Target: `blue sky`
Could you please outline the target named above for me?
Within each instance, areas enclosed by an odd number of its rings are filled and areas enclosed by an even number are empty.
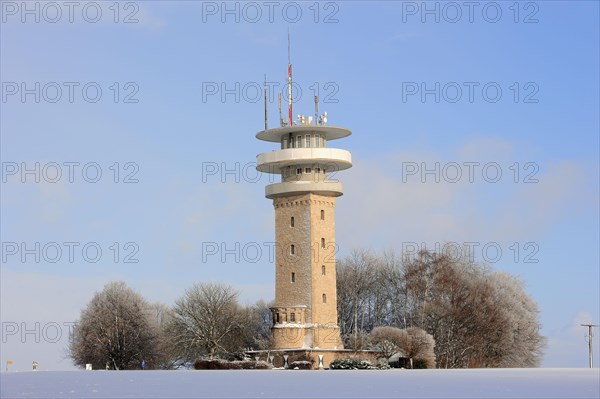
[[[311,115],[317,87],[330,124],[351,128],[352,136],[329,145],[352,151],[354,167],[337,175],[346,187],[336,209],[338,258],[358,248],[382,251],[425,245],[472,242],[477,260],[490,260],[493,269],[519,275],[540,307],[544,334],[550,338],[543,367],[587,367],[587,348],[581,323],[600,320],[598,224],[599,160],[599,7],[596,1],[477,2],[471,11],[460,2],[319,2],[274,2],[272,17],[265,2],[227,4],[232,13],[225,12],[221,2],[148,1],[119,3],[117,16],[113,2],[78,3],[69,22],[69,8],[59,3],[60,16],[44,3],[28,2],[30,9],[39,8],[39,23],[16,2],[2,2],[1,38],[2,261],[1,274],[2,365],[13,359],[13,369],[28,370],[34,358],[46,369],[71,369],[64,355],[68,327],[95,292],[108,282],[120,278],[151,300],[170,304],[195,281],[220,281],[236,286],[244,303],[274,297],[274,274],[268,251],[274,239],[273,209],[263,190],[274,178],[254,173],[255,155],[276,148],[253,137],[263,128],[263,102],[256,90],[265,78],[281,90],[286,78],[288,27],[291,33],[294,79],[301,91],[293,111]],[[269,124],[277,124],[277,103],[271,98]],[[39,163],[39,175],[22,173],[23,166],[32,170]],[[22,255],[21,242],[34,253]],[[65,241],[74,248],[72,262]],[[457,164],[462,176],[454,180]],[[69,182],[69,164],[75,173]]]

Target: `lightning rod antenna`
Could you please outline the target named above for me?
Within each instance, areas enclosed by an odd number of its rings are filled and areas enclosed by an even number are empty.
[[[264,76],[264,117],[265,131],[268,130],[268,109],[267,105],[268,101],[268,95],[266,81],[266,73]]]
[[[316,95],[314,96],[315,108],[315,124],[318,125],[318,96]]]
[[[292,114],[293,116],[292,105],[292,75],[291,52],[291,44],[289,28],[288,29],[288,109],[289,125],[292,126],[293,124],[293,119]]]
[[[282,108],[282,94],[280,91],[278,94],[278,107],[279,113],[280,127],[283,127],[284,123],[283,125]]]

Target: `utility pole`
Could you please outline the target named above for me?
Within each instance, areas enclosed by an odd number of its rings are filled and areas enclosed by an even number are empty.
[[[587,324],[581,324],[581,326],[588,327],[588,334],[589,354],[589,367],[593,369],[593,351],[592,347],[593,337],[593,327],[597,327],[600,325],[593,325],[591,322]]]

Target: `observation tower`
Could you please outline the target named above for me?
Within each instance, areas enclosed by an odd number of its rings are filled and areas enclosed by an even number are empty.
[[[327,113],[319,114],[318,97],[314,98],[314,115],[299,115],[293,120],[292,99],[292,69],[288,45],[288,107],[287,118],[281,114],[282,95],[279,95],[279,126],[268,129],[267,94],[265,89],[265,129],[256,134],[256,138],[277,145],[277,149],[257,155],[257,171],[280,175],[282,181],[266,186],[265,196],[273,201],[275,213],[275,266],[276,270],[275,305],[272,309],[273,323],[272,330],[275,350],[308,350],[312,353],[322,353],[318,359],[322,367],[323,357],[333,359],[335,350],[343,350],[337,315],[335,253],[335,207],[337,198],[343,194],[343,185],[337,180],[338,172],[352,167],[351,153],[346,150],[332,147],[332,143],[351,134],[351,130],[341,127],[327,125]]]

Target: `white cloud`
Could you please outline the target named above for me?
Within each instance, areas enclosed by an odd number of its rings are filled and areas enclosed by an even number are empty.
[[[338,214],[336,218],[338,241],[345,251],[355,247],[398,248],[402,242],[421,242],[432,243],[449,241],[508,242],[516,240],[537,240],[559,222],[582,210],[593,206],[598,197],[590,190],[584,167],[577,162],[568,160],[538,164],[539,169],[532,177],[539,179],[538,183],[523,184],[524,177],[533,171],[535,166],[525,169],[523,161],[515,168],[516,159],[512,144],[504,140],[483,137],[471,140],[449,154],[418,151],[401,151],[388,153],[375,159],[362,159],[357,154],[353,168],[336,176],[345,184],[346,194],[338,201]],[[444,174],[444,166],[454,162],[461,167],[462,176],[457,183],[449,182],[455,177],[455,168],[449,166]],[[484,175],[484,165],[493,166],[492,162],[499,166],[503,176],[498,183],[491,183],[495,175],[496,166],[489,168]],[[469,168],[464,162],[478,162],[479,166],[473,166],[473,183],[469,183]],[[423,173],[424,169],[432,170],[439,163],[439,183],[434,175]],[[413,175],[407,173],[408,163],[419,170]],[[514,168],[521,171],[515,184]]]

